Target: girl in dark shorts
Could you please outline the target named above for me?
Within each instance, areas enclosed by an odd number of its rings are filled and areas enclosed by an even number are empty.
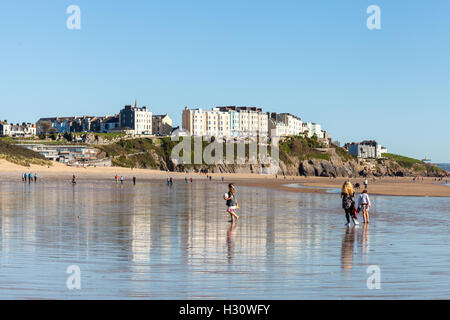
[[[230,183],[232,184],[229,184],[229,192],[224,195],[224,199],[226,200],[227,211],[230,215],[231,220],[229,221],[232,222],[236,221],[240,218],[239,217],[235,212],[235,210],[239,208],[238,204],[235,198],[235,191],[234,184]]]

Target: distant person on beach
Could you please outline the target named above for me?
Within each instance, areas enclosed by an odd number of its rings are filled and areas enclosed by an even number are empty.
[[[185,179],[185,183],[188,183],[188,180],[186,176]]]
[[[211,181],[212,180],[212,176],[209,176],[209,180]]]
[[[37,182],[37,177],[38,177],[36,172],[34,175],[34,182]]]
[[[115,175],[115,179],[114,177],[116,184],[118,181],[118,175]]]
[[[136,178],[134,175],[133,180],[133,184],[136,185]]]
[[[367,193],[367,189],[363,190],[362,194],[359,195],[358,200],[358,207],[363,213],[364,224],[365,223],[369,223],[369,210],[371,206],[371,204],[369,196]]]
[[[191,184],[193,182],[193,178],[191,176],[190,180]]]
[[[355,197],[355,193],[353,187],[353,186],[349,180],[347,180],[343,185],[341,190],[342,206],[345,211],[347,221],[346,226],[350,226],[350,218],[352,218],[354,224],[357,225],[359,224],[357,220],[355,203],[353,199]]]
[[[72,179],[72,183],[75,184],[76,184],[77,181],[75,180],[77,179],[75,175],[73,175]]]
[[[26,183],[27,178],[27,174],[25,173],[23,173],[22,177],[22,181],[25,181]]]
[[[367,177],[364,181],[364,185],[365,189],[367,189],[368,183]]]
[[[173,184],[173,179],[171,176],[169,182],[170,182],[170,186],[174,185]]]
[[[235,210],[239,208],[238,204],[235,197],[235,189],[234,184],[230,183],[228,187],[229,187],[229,191],[228,192],[224,194],[224,198],[226,201],[227,211],[230,215],[231,220],[229,221],[233,223],[235,218],[236,222],[239,218],[239,217],[235,212]]]
[[[121,183],[122,185],[124,181],[124,177],[122,175],[120,179]]]
[[[31,183],[33,179],[33,174],[31,173],[29,173],[28,177],[29,175],[29,183]]]

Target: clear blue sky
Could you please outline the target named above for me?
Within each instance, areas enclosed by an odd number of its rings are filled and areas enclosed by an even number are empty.
[[[0,6],[0,118],[12,121],[36,121],[39,117],[56,116],[114,114],[137,97],[139,104],[149,105],[154,113],[168,113],[179,125],[183,106],[208,108],[218,105],[243,105],[262,106],[266,111],[289,112],[299,115],[303,120],[321,123],[334,139],[344,142],[375,138],[392,152],[420,158],[430,155],[434,162],[450,162],[450,1],[383,1],[379,0],[325,1],[259,1],[247,0],[164,1],[48,0],[44,1],[2,0]],[[381,6],[382,30],[370,31],[366,28],[366,8],[372,4]],[[66,9],[71,3],[81,7],[81,31],[71,31],[66,28]]]

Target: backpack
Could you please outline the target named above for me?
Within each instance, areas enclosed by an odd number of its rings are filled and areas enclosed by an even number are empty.
[[[350,209],[352,207],[353,203],[353,201],[351,197],[345,197],[344,200],[344,209]]]

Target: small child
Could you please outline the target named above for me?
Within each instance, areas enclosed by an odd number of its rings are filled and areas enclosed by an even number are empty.
[[[364,189],[362,193],[362,194],[359,195],[358,200],[358,206],[359,210],[363,212],[363,215],[364,223],[369,223],[369,210],[371,206],[371,204],[369,196],[367,193],[367,189]]]

